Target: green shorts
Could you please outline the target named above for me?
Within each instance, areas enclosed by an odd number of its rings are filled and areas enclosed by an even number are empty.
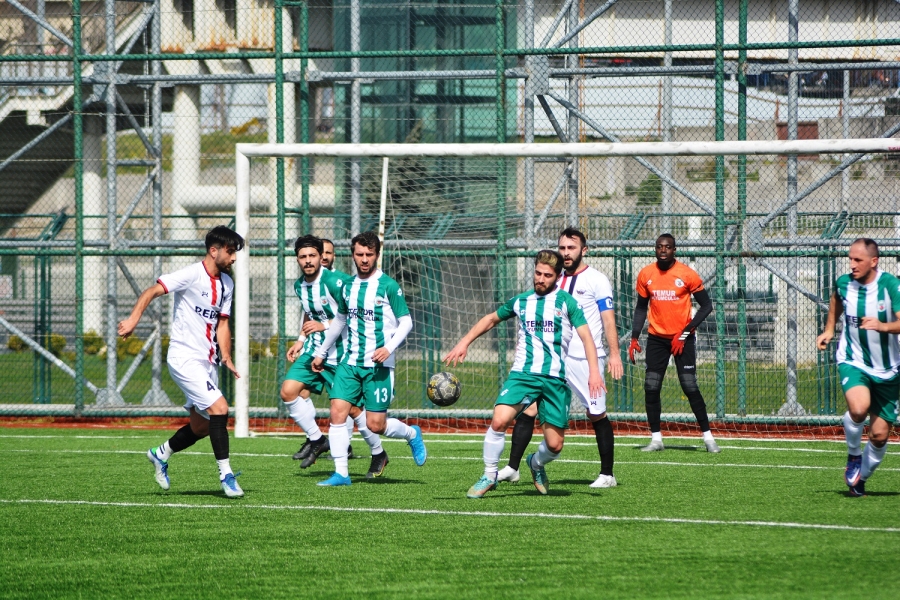
[[[313,394],[321,394],[324,387],[330,391],[333,385],[334,381],[336,366],[325,363],[325,368],[321,373],[317,373],[312,370],[311,366],[314,356],[308,353],[304,353],[299,356],[290,367],[284,379],[301,382]]]
[[[569,410],[571,399],[571,390],[564,379],[540,375],[530,374],[515,371],[510,373],[495,403],[514,406],[523,403],[527,406],[534,402],[538,402],[538,414],[540,422],[566,429],[568,425]]]
[[[896,421],[898,413],[898,394],[900,394],[900,375],[895,375],[892,379],[882,380],[872,376],[857,367],[850,364],[841,363],[837,365],[842,387],[845,393],[853,387],[862,386],[867,387],[870,392],[870,403],[869,414],[875,414],[891,424]]]
[[[370,367],[358,367],[342,363],[337,366],[330,394],[331,399],[340,399],[371,412],[386,412],[390,406],[394,395],[394,369],[382,366]]]

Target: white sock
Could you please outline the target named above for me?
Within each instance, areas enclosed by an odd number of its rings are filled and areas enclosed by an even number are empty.
[[[559,457],[559,453],[552,453],[547,447],[545,441],[542,441],[539,446],[537,451],[532,459],[533,465],[538,468],[542,467]]]
[[[354,425],[355,423],[353,418],[348,415],[346,425],[348,432],[348,447],[353,437]]]
[[[848,454],[852,456],[859,456],[861,453],[861,441],[865,422],[859,423],[854,422],[851,417],[848,410],[843,417],[843,424],[845,431],[845,436],[848,449]]]
[[[662,442],[662,437],[661,432],[652,432],[651,435],[651,441],[657,441]]]
[[[216,460],[219,471],[219,476],[220,480],[224,480],[226,476],[232,472],[230,465],[230,460],[226,458],[227,459]]]
[[[346,423],[337,424],[331,423],[329,434],[330,453],[334,461],[335,468],[335,472],[345,477],[349,477],[347,449],[349,444],[347,433]]]
[[[887,442],[881,448],[875,447],[871,440],[866,444],[862,457],[860,473],[860,479],[864,481],[869,478],[881,463],[885,455],[887,448]]]
[[[382,453],[383,451],[379,435],[374,433],[368,429],[366,421],[366,412],[363,410],[360,415],[354,419],[355,422],[360,434],[369,446],[372,456]]]
[[[483,447],[483,458],[485,466],[484,475],[490,479],[497,480],[498,464],[504,449],[506,432],[498,432],[489,427],[485,435]]]
[[[316,414],[315,408],[312,401],[308,398],[299,397],[293,401],[285,403],[291,417],[295,422],[306,434],[311,441],[316,441],[322,437],[322,433],[316,422],[315,414]]]
[[[714,441],[713,435],[712,435],[711,431],[707,430],[709,431],[702,432],[702,436],[704,441]]]
[[[157,448],[156,453],[157,457],[162,461],[166,461],[170,458],[173,453],[171,449],[167,440]]]
[[[415,438],[415,430],[396,418],[388,418],[386,424],[385,436],[390,438],[403,439],[410,441]]]

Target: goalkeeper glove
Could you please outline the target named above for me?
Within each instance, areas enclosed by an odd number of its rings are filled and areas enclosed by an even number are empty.
[[[679,336],[675,337],[672,341],[671,348],[673,356],[677,356],[681,355],[684,349],[684,343],[693,332],[693,330],[684,330]]]
[[[635,352],[642,353],[642,349],[637,338],[632,338],[631,343],[628,350],[629,358],[633,365],[635,362],[635,355],[634,357]]]

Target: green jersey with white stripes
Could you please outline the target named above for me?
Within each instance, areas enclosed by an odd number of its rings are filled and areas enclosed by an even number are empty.
[[[380,270],[376,270],[368,279],[356,277],[344,286],[342,297],[338,309],[341,313],[347,315],[347,339],[345,343],[346,352],[342,361],[352,366],[363,367],[374,367],[379,365],[372,360],[372,355],[377,348],[383,347],[398,329],[399,318],[410,314],[405,298],[399,284]],[[393,367],[395,362],[395,354],[391,353],[390,357],[380,366]]]
[[[514,316],[519,316],[519,324],[515,360],[511,370],[521,372],[565,379],[565,361],[567,356],[568,346],[576,328],[587,323],[583,313],[574,297],[558,288],[542,297],[533,291],[523,293],[512,298],[496,311],[501,320],[506,320]]]
[[[866,285],[861,285],[848,274],[843,275],[836,280],[835,291],[843,303],[844,323],[836,354],[837,363],[851,364],[872,376],[881,379],[889,379],[896,374],[900,365],[900,346],[898,335],[860,329],[860,325],[863,317],[876,317],[882,322],[892,322],[896,320],[896,314],[900,309],[900,281],[897,277],[877,269],[874,281]]]
[[[343,288],[352,281],[352,277],[339,271],[330,271],[322,266],[314,281],[308,282],[303,276],[295,282],[294,287],[307,320],[312,320],[323,323],[327,328],[337,313],[338,307],[338,300],[341,296]],[[307,336],[303,349],[304,353],[312,355],[318,347],[322,346],[325,336],[325,331],[320,331]],[[326,360],[327,364],[337,364],[342,357],[346,340],[346,333],[330,348]]]

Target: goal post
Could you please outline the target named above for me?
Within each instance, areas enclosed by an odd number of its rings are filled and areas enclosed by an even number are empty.
[[[781,298],[803,298],[820,309],[822,282],[834,274],[835,249],[848,244],[847,235],[867,234],[865,222],[846,229],[846,195],[816,211],[824,183],[868,155],[900,153],[900,140],[889,138],[850,139],[675,142],[520,144],[237,144],[235,160],[236,194],[235,227],[247,242],[235,261],[235,364],[240,377],[235,382],[235,433],[239,438],[250,435],[251,391],[254,374],[251,353],[251,258],[255,241],[251,232],[251,160],[266,158],[332,158],[339,167],[345,161],[379,160],[377,190],[381,190],[381,159],[413,160],[445,189],[466,176],[457,171],[440,172],[439,161],[479,159],[506,159],[514,163],[529,161],[561,166],[536,193],[523,198],[521,176],[504,171],[490,186],[492,199],[504,211],[480,216],[480,239],[447,233],[447,220],[435,219],[411,237],[400,234],[404,219],[416,215],[395,213],[391,217],[393,233],[386,236],[386,248],[412,248],[438,256],[441,248],[480,248],[506,254],[514,271],[537,249],[555,243],[559,225],[575,224],[589,233],[589,246],[605,256],[605,267],[620,287],[616,305],[621,336],[630,328],[633,281],[640,264],[648,264],[652,241],[664,225],[679,230],[679,252],[707,269],[697,268],[703,278],[726,280],[722,293],[715,296],[718,311],[732,300],[733,278],[725,269],[743,269],[750,263],[785,293]],[[780,412],[753,414],[746,403],[747,352],[763,355],[747,328],[746,299],[740,299],[739,306],[705,329],[708,340],[704,356],[712,365],[735,362],[736,369],[703,384],[708,410],[723,422],[730,419],[785,423],[800,415],[808,422],[833,423],[836,419],[830,399],[822,411],[804,407],[802,413],[790,411],[801,404],[791,396],[789,379],[796,378],[798,339],[788,334],[785,364],[773,363],[784,370],[788,386]],[[732,193],[734,174],[722,176],[724,161],[718,161],[716,174],[691,175],[690,161],[708,161],[710,157],[764,157],[758,171],[783,168],[784,155],[821,157],[810,184],[796,195],[765,205],[760,215],[747,215],[747,209],[724,209],[717,197]],[[844,219],[844,228],[834,237],[817,236],[778,223],[803,200],[806,213]],[[603,191],[571,186],[595,185],[602,177],[568,177],[604,162],[607,180],[616,179],[614,159],[637,158],[638,185],[614,184]],[[617,386],[614,412],[629,413],[640,422],[641,402],[635,403],[633,382]],[[679,205],[661,206],[654,198],[655,188],[668,185],[684,197]],[[665,172],[649,158],[671,156],[690,164],[679,172]],[[508,292],[528,280],[519,272],[506,275],[500,267],[497,277],[508,277],[498,289]],[[478,187],[470,182],[445,195],[448,201],[464,201]],[[492,351],[500,363],[511,364],[504,355],[515,342],[501,342]],[[449,283],[438,277],[421,284],[436,295]],[[471,326],[482,314],[457,315],[456,327]],[[812,261],[800,268],[790,262],[787,269],[775,262],[805,256]],[[503,223],[503,239],[495,230],[499,214],[513,215],[511,224]],[[419,268],[426,273],[438,268],[439,261],[425,258]],[[575,204],[554,203],[567,186]],[[805,271],[821,267],[817,280],[810,285]],[[742,399],[734,406],[730,385],[738,385]],[[457,220],[475,219],[462,207]],[[896,218],[888,225],[893,236],[900,225]],[[817,314],[809,319],[808,327],[818,327]],[[870,229],[884,225],[873,215]],[[492,375],[500,386],[502,374],[498,368]],[[764,229],[777,225],[780,229],[774,236]],[[671,373],[668,383],[677,385],[677,378]],[[346,239],[360,232],[347,229]],[[869,213],[885,215],[877,206]],[[451,414],[424,410],[420,414]],[[747,186],[746,168],[740,178]],[[777,305],[766,309],[780,313]],[[735,229],[734,218],[742,221]]]

